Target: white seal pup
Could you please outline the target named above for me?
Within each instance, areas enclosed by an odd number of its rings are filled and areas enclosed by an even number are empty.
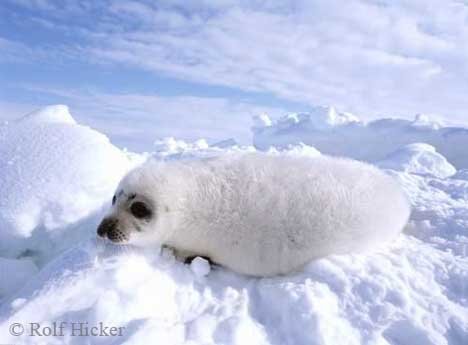
[[[410,213],[409,203],[395,180],[372,165],[348,159],[323,156],[312,158],[267,155],[260,152],[198,160],[165,162],[149,161],[132,171],[122,180],[112,201],[113,206],[98,228],[98,235],[117,243],[127,243],[144,246],[153,244],[173,247],[178,257],[202,256],[242,274],[265,276],[287,273],[300,268],[313,259],[333,254],[339,254],[371,248],[394,237],[404,228]]]

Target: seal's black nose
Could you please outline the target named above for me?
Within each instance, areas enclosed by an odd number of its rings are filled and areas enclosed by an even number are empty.
[[[108,217],[110,218],[104,218],[98,227],[97,232],[98,236],[105,238],[103,237],[105,237],[116,228],[117,223],[117,219]]]

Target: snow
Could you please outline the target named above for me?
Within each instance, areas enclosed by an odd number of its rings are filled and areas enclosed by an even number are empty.
[[[406,145],[417,143],[425,143],[431,145],[458,169],[468,168],[468,156],[465,151],[468,146],[468,129],[455,127],[445,127],[438,122],[432,121],[428,115],[418,114],[413,121],[398,119],[382,119],[364,123],[355,116],[350,114],[337,112],[333,107],[312,109],[311,113],[289,114],[275,121],[270,120],[267,115],[263,115],[261,122],[258,118],[254,118],[253,135],[253,142],[256,149],[267,150],[271,147],[284,148],[289,145],[303,143],[314,147],[323,153],[332,155],[345,156],[371,162],[381,161],[388,155]]]
[[[25,284],[31,276],[33,276],[39,271],[34,263],[30,258],[15,259],[1,258],[0,256],[0,277],[8,277],[8,279],[3,280],[0,286],[0,296],[3,296],[11,294],[15,292]]]
[[[178,140],[172,137],[168,137],[166,138],[155,140],[152,156],[158,159],[164,160],[181,159],[197,159],[201,157],[211,157],[223,154],[229,154],[243,152],[251,152],[256,150],[251,146],[240,146],[232,140],[226,140],[220,143],[219,142],[212,145],[209,145],[206,140],[200,139],[193,142],[187,142],[182,140]]]
[[[445,157],[438,153],[434,147],[430,145],[422,143],[413,143],[405,146],[387,156],[384,160],[377,162],[377,165],[383,168],[396,170],[414,174],[426,175],[430,175],[441,178],[445,178],[454,175],[456,172],[456,168],[447,161]]]
[[[219,148],[227,148],[237,146],[239,146],[235,139],[231,138],[224,140],[215,143],[211,145],[211,146]]]
[[[23,251],[37,249],[34,243],[36,232],[51,233],[83,219],[95,211],[107,201],[120,179],[132,165],[131,157],[112,145],[104,135],[87,127],[76,124],[65,105],[47,107],[8,124],[0,128],[0,165],[2,169],[0,176],[0,227],[0,251],[4,256],[15,257]]]
[[[168,137],[160,140],[156,140],[154,144],[155,150],[158,152],[162,152],[168,154],[174,154],[179,153],[190,150],[203,149],[207,149],[209,146],[206,140],[202,139],[198,140],[193,143],[188,143],[182,140],[178,140],[172,137]]]
[[[196,257],[191,263],[190,265],[191,269],[195,276],[199,278],[208,275],[210,271],[211,270],[209,261],[201,257]]]
[[[304,143],[298,143],[300,144],[293,145],[289,145],[284,149],[279,149],[272,147],[269,149],[267,153],[272,154],[282,154],[295,156],[314,157],[315,157],[321,154],[317,149],[311,146],[303,144]]]
[[[75,123],[65,107],[51,107],[0,128],[0,190],[2,194],[0,214],[0,343],[11,344],[216,344],[437,344],[463,345],[468,341],[468,169],[462,169],[468,146],[441,147],[433,142],[445,128],[429,125],[427,119],[419,117],[417,130],[406,121],[388,120],[366,125],[349,118],[322,126],[322,139],[360,129],[365,136],[362,145],[369,145],[372,131],[376,131],[373,141],[384,133],[397,135],[379,147],[376,140],[365,151],[402,185],[414,208],[407,229],[395,241],[370,253],[333,256],[312,262],[299,272],[267,279],[244,277],[197,257],[189,264],[179,263],[168,249],[139,249],[128,246],[116,246],[95,238],[95,229],[103,207],[107,205],[117,182],[126,171],[147,156],[128,154],[116,148],[100,133]],[[235,144],[211,146],[205,141],[189,143],[171,138],[156,142],[154,156],[158,159],[195,159],[212,155],[251,152],[255,148]],[[270,142],[282,142],[270,154],[298,154],[312,157],[326,152],[331,142],[320,141],[315,147],[305,134],[288,143],[277,138],[269,137]],[[65,323],[65,334],[61,336],[12,336],[9,330],[13,323],[23,323],[27,327],[32,322],[47,326]],[[71,324],[78,322],[122,328],[122,335],[97,337],[71,335]],[[464,129],[451,129],[446,139],[453,143],[452,134],[458,131],[457,140],[464,141]],[[297,127],[293,132],[288,121],[283,128],[290,139],[301,131]],[[43,244],[51,241],[62,245],[52,250]],[[37,253],[46,250],[49,255],[38,261]],[[309,121],[297,115],[296,125]],[[277,123],[271,123],[271,130],[276,130]],[[422,129],[423,137],[414,136]],[[349,142],[355,149],[358,142]]]
[[[48,106],[33,112],[27,114],[19,120],[19,122],[40,123],[59,123],[75,125],[77,124],[69,112],[69,108],[65,105],[54,105],[52,106]]]

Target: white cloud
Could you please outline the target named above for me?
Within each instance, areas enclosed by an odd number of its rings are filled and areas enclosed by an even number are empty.
[[[468,7],[458,2],[422,1],[401,1],[383,2],[361,1],[316,1],[294,1],[280,9],[249,5],[218,8],[208,17],[201,10],[181,19],[179,9],[132,11],[136,20],[145,18],[146,25],[122,34],[105,33],[104,44],[93,44],[89,51],[96,59],[131,64],[138,67],[180,78],[211,84],[225,85],[242,89],[269,92],[287,99],[315,104],[335,104],[347,110],[370,114],[386,113],[411,114],[418,112],[441,113],[459,120],[463,118],[468,107],[468,99],[464,96],[468,91],[468,47]],[[172,15],[178,18],[173,25],[159,25]],[[165,13],[158,20],[156,13]],[[153,23],[147,19],[152,12]]]
[[[333,104],[344,110],[370,115],[411,115],[418,112],[438,113],[454,121],[467,121],[468,97],[468,5],[459,1],[417,0],[353,0],[235,1],[176,1],[146,1],[108,1],[101,8],[94,27],[81,28],[78,21],[70,21],[81,30],[85,40],[79,52],[95,63],[113,63],[129,65],[156,73],[197,82],[271,93],[285,99],[313,104]],[[72,12],[76,17],[89,16],[87,1],[80,5],[56,8],[61,14],[63,23]],[[41,5],[44,9],[52,3],[42,0]],[[40,3],[23,0],[29,4]]]

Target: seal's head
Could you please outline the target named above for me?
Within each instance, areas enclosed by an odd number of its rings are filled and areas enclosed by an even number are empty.
[[[169,188],[167,175],[174,176],[174,172],[166,172],[162,163],[149,161],[129,172],[120,182],[112,199],[112,206],[109,212],[100,223],[97,230],[97,235],[118,244],[129,244],[142,246],[163,244],[171,236],[174,223],[175,210],[178,204],[175,200],[180,199],[173,189]],[[177,190],[182,183],[177,183]]]
[[[98,236],[108,239],[115,243],[129,243],[132,238],[139,237],[132,233],[144,233],[152,224],[156,222],[157,213],[156,206],[148,197],[134,193],[127,193],[123,190],[119,190],[112,198],[112,208],[110,214],[105,217],[100,224],[97,230]]]

